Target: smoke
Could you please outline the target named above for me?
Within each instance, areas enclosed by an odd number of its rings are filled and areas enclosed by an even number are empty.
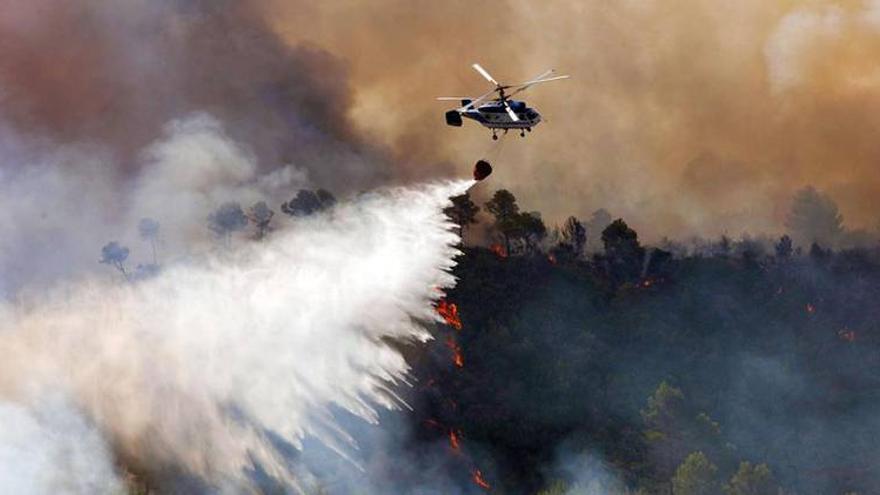
[[[671,7],[660,2],[554,2],[551,8],[537,8],[529,2],[510,0],[499,6],[454,2],[428,7],[398,0],[320,4],[287,1],[199,2],[130,0],[126,2],[67,2],[61,8],[44,0],[10,2],[0,23],[0,102],[3,114],[20,130],[48,135],[66,144],[107,146],[118,174],[126,177],[144,163],[133,156],[160,136],[167,121],[204,110],[226,123],[230,137],[251,147],[261,173],[294,163],[319,186],[349,192],[388,182],[432,178],[456,169],[464,174],[478,157],[499,166],[491,187],[507,187],[552,222],[605,207],[628,220],[645,237],[781,232],[792,193],[808,184],[827,192],[839,204],[848,228],[875,228],[879,183],[873,169],[880,153],[872,132],[878,125],[875,60],[880,46],[880,9],[874,1],[763,2],[751,0],[720,9],[714,1],[692,0]],[[526,140],[509,137],[503,149],[496,149],[482,127],[447,128],[440,115],[446,108],[432,97],[444,94],[483,94],[486,82],[468,66],[478,60],[500,80],[517,82],[553,67],[573,75],[571,80],[535,87],[523,95],[547,118]]]
[[[491,154],[496,173],[490,188],[506,187],[553,223],[573,214],[583,217],[602,206],[625,218],[645,238],[782,232],[791,194],[809,183],[837,201],[849,228],[875,227],[880,185],[874,168],[880,156],[874,133],[878,125],[876,61],[880,46],[876,1],[767,2],[751,0],[721,7],[715,1],[697,0],[676,3],[646,2],[557,1],[539,7],[528,1],[512,0],[497,5],[450,2],[429,7],[398,0],[365,6],[352,2],[314,5],[305,16],[297,2],[275,2],[271,24],[293,47],[308,40],[346,61],[355,91],[351,113],[355,125],[402,156],[406,175],[426,173],[414,157],[429,156],[465,172],[475,159]],[[532,88],[522,96],[548,119],[524,139],[510,135],[498,158],[485,129],[473,126],[456,129],[444,126],[441,113],[446,109],[434,95],[480,95],[489,87],[468,65],[478,61],[500,81],[521,81],[552,67],[574,78]]]
[[[159,137],[166,122],[199,111],[208,112],[224,122],[232,138],[247,144],[255,154],[260,171],[268,171],[292,162],[313,172],[313,178],[322,186],[334,185],[337,190],[355,190],[377,184],[388,176],[380,151],[374,149],[351,131],[346,114],[352,98],[345,63],[325,50],[306,44],[290,47],[279,40],[266,25],[256,2],[124,1],[75,1],[59,6],[50,1],[15,1],[5,4],[0,29],[0,112],[21,132],[38,134],[64,144],[99,144],[117,159],[108,171],[117,179],[128,176],[143,164],[135,156],[145,146]]]
[[[36,408],[29,409],[15,403],[0,403],[0,420],[4,426],[0,434],[0,486],[10,493],[121,493],[121,483],[109,458],[107,447],[100,435],[89,422],[58,397],[37,398]]]
[[[468,181],[368,193],[320,217],[298,220],[263,242],[244,245],[233,251],[214,252],[167,266],[159,276],[134,284],[119,284],[94,276],[57,286],[48,296],[34,296],[4,307],[0,348],[5,358],[0,375],[0,396],[14,404],[9,411],[42,426],[43,398],[58,388],[68,395],[76,413],[59,412],[61,424],[94,423],[90,443],[101,445],[96,430],[130,468],[156,476],[168,465],[211,486],[239,491],[256,483],[250,473],[257,467],[271,477],[305,490],[313,487],[284,452],[311,436],[347,456],[354,440],[334,422],[335,408],[376,423],[379,409],[403,407],[393,388],[405,382],[408,366],[392,342],[423,341],[431,337],[420,323],[436,320],[432,302],[454,282],[449,273],[457,239],[442,211],[450,196],[461,193],[472,183]],[[27,475],[66,444],[83,427],[49,436],[63,445],[59,447],[35,434],[28,442],[34,453],[16,460],[12,469]],[[97,466],[114,466],[113,460],[106,459]],[[57,428],[51,420],[42,428]]]

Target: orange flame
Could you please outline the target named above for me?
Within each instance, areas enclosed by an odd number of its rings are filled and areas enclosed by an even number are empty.
[[[450,429],[449,434],[449,440],[451,448],[455,451],[459,451],[460,449],[460,443],[459,438],[455,431]]]
[[[483,477],[481,470],[475,468],[472,473],[472,479],[474,483],[485,490],[489,490],[491,487],[487,481]]]
[[[447,347],[453,352],[453,361],[456,366],[460,368],[464,367],[464,362],[463,357],[461,353],[461,349],[452,337],[449,337],[446,342]]]
[[[557,263],[557,258],[552,254],[548,254],[547,258],[550,263],[554,265],[558,264]]]
[[[497,256],[500,258],[507,258],[508,254],[505,247],[498,243],[490,245],[489,249]]]
[[[838,337],[842,340],[852,343],[856,340],[856,332],[845,328],[838,332]]]
[[[457,330],[462,330],[462,325],[456,304],[447,302],[446,300],[440,300],[436,307],[438,314],[443,318],[447,325],[451,326]]]
[[[815,313],[816,309],[816,307],[811,303],[807,303],[805,307],[807,313],[811,314]]]

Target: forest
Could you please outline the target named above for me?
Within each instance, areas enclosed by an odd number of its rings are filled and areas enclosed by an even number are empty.
[[[663,240],[655,246],[642,243],[625,221],[599,209],[588,219],[568,218],[560,227],[547,227],[538,212],[523,212],[512,192],[500,189],[480,206],[467,195],[455,197],[445,212],[466,240],[477,223],[486,226],[487,238],[462,243],[454,272],[458,282],[436,306],[445,324],[437,324],[430,345],[398,344],[413,366],[414,386],[400,391],[414,410],[405,416],[411,434],[406,446],[412,458],[448,458],[440,470],[478,492],[533,495],[622,494],[725,495],[875,493],[880,486],[879,445],[874,436],[880,420],[880,327],[880,245],[871,233],[847,230],[833,200],[811,187],[795,194],[783,236]],[[245,209],[235,202],[222,205],[205,220],[221,249],[229,247],[236,237],[258,241],[272,232],[274,211],[261,201]],[[103,247],[101,260],[130,280],[159,272],[156,248],[160,225],[144,218],[138,230],[151,249],[153,263],[126,269],[129,248],[112,241]],[[335,198],[327,191],[302,190],[279,208],[287,216],[308,216],[333,206]],[[146,489],[135,480],[133,491]]]
[[[500,190],[485,205],[498,242],[488,247],[464,246],[455,273],[460,280],[441,307],[449,325],[440,331],[431,356],[418,362],[417,375],[431,386],[417,393],[418,407],[413,421],[422,421],[425,439],[448,432],[492,468],[485,480],[497,493],[580,494],[605,493],[684,494],[876,493],[880,484],[876,431],[880,404],[878,367],[880,272],[880,246],[865,233],[846,232],[836,205],[824,194],[807,187],[795,195],[786,224],[791,232],[776,239],[744,237],[740,239],[691,240],[688,244],[664,240],[659,247],[644,246],[626,222],[599,211],[586,223],[571,216],[562,227],[548,232],[537,213],[521,213],[511,192]],[[479,206],[461,196],[447,212],[464,230],[475,221]]]

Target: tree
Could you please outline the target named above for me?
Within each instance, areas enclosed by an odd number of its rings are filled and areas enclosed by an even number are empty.
[[[780,260],[787,260],[791,258],[793,251],[793,246],[792,239],[787,235],[783,235],[775,245],[775,249],[776,257]]]
[[[336,201],[335,197],[330,193],[322,188],[315,191],[301,189],[294,198],[289,201],[282,203],[281,210],[286,214],[293,216],[307,216],[329,208],[335,205]]]
[[[698,451],[688,455],[678,468],[675,473],[672,479],[672,491],[674,495],[718,495],[719,491],[719,487],[716,478],[718,469],[702,452]]]
[[[634,280],[640,277],[645,258],[645,250],[639,243],[637,233],[626,224],[621,218],[613,222],[603,230],[601,238],[604,246],[604,259],[607,263],[608,273],[614,283]]]
[[[322,210],[330,208],[334,206],[337,202],[335,197],[328,191],[324,189],[318,189],[315,193],[320,205]]]
[[[648,429],[659,432],[664,432],[677,429],[684,413],[684,394],[680,389],[672,386],[664,380],[659,385],[655,391],[648,399],[646,408],[640,411],[643,421]]]
[[[778,495],[780,492],[780,488],[774,479],[770,469],[766,464],[753,465],[745,461],[740,463],[738,470],[723,487],[725,495]]]
[[[534,251],[539,243],[546,237],[547,233],[546,227],[542,220],[539,212],[526,212],[516,215],[516,221],[518,224],[518,233],[524,241],[529,251]]]
[[[653,452],[657,472],[664,479],[672,475],[677,465],[682,462],[688,452],[698,451],[707,452],[715,458],[726,461],[728,457],[727,446],[722,443],[721,426],[704,412],[696,412],[685,400],[685,396],[681,390],[663,381],[648,399],[646,408],[640,411],[645,427],[644,434],[649,446]]]
[[[565,222],[561,230],[562,244],[570,248],[572,253],[576,258],[582,255],[587,240],[586,233],[586,229],[580,221],[575,216],[570,216]]]
[[[458,231],[459,237],[462,237],[463,231],[467,229],[469,225],[476,223],[476,216],[480,209],[470,198],[469,193],[465,193],[451,198],[452,205],[444,209],[444,213],[458,226]]]
[[[247,226],[248,220],[239,203],[235,202],[229,202],[222,205],[208,216],[208,227],[218,238],[223,239],[224,243],[228,247],[232,233],[238,231],[242,230]]]
[[[827,195],[819,192],[811,185],[796,192],[793,198],[791,207],[785,223],[796,241],[803,246],[815,242],[834,247],[843,232],[843,217],[839,212],[836,203]]]
[[[495,227],[504,237],[506,252],[510,254],[510,243],[511,239],[517,237],[520,226],[519,211],[515,196],[507,190],[503,189],[497,191],[489,201],[484,204],[486,208],[495,218]]]
[[[264,201],[259,201],[250,207],[247,213],[247,217],[254,225],[256,229],[256,239],[261,241],[271,229],[270,222],[274,215],[274,211],[270,209]]]
[[[140,238],[150,243],[152,252],[153,265],[157,265],[157,255],[156,244],[160,228],[160,224],[156,220],[149,218],[142,218],[138,224],[138,229]]]
[[[112,241],[103,246],[101,252],[102,256],[99,262],[103,264],[107,264],[113,266],[122,273],[123,277],[128,278],[124,265],[129,255],[129,249],[115,241]]]

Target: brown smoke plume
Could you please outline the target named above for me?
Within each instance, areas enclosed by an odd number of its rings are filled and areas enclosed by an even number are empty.
[[[880,48],[880,8],[876,1],[832,0],[769,2],[750,0],[723,5],[707,0],[676,2],[529,1],[424,3],[404,0],[313,2],[271,0],[235,2],[64,1],[8,1],[0,25],[0,110],[19,127],[59,139],[107,144],[132,168],[131,154],[156,138],[165,122],[193,111],[207,111],[226,125],[232,137],[254,149],[264,170],[293,162],[309,170],[317,183],[355,191],[380,181],[423,178],[455,170],[464,173],[474,160],[494,153],[485,128],[447,129],[435,95],[484,92],[487,84],[467,66],[478,60],[503,81],[519,81],[552,66],[575,76],[572,80],[535,88],[524,94],[548,119],[525,140],[512,137],[496,162],[499,172],[488,187],[510,187],[530,209],[541,209],[550,220],[603,207],[629,220],[645,236],[781,231],[792,191],[809,183],[836,199],[849,226],[875,226],[880,176],[875,172],[880,150],[875,134],[879,126],[876,59]]]
[[[552,66],[574,76],[573,80],[535,88],[524,94],[549,120],[523,141],[510,137],[491,187],[510,186],[528,207],[542,210],[551,219],[604,207],[626,217],[648,236],[780,231],[792,191],[809,183],[829,193],[839,204],[849,226],[875,226],[880,178],[875,169],[880,157],[877,59],[880,54],[880,3],[865,1],[766,2],[755,0],[723,4],[706,0],[679,2],[528,1],[431,3],[388,0],[381,2],[326,2],[303,15],[299,7],[277,0],[272,15],[274,26],[291,44],[313,42],[349,63],[355,95],[351,114],[360,127],[396,150],[405,162],[427,154],[462,171],[489,148],[488,131],[477,128],[451,129],[442,124],[442,104],[431,100],[435,95],[479,94],[488,88],[468,64],[478,61],[503,81],[519,81]]]

